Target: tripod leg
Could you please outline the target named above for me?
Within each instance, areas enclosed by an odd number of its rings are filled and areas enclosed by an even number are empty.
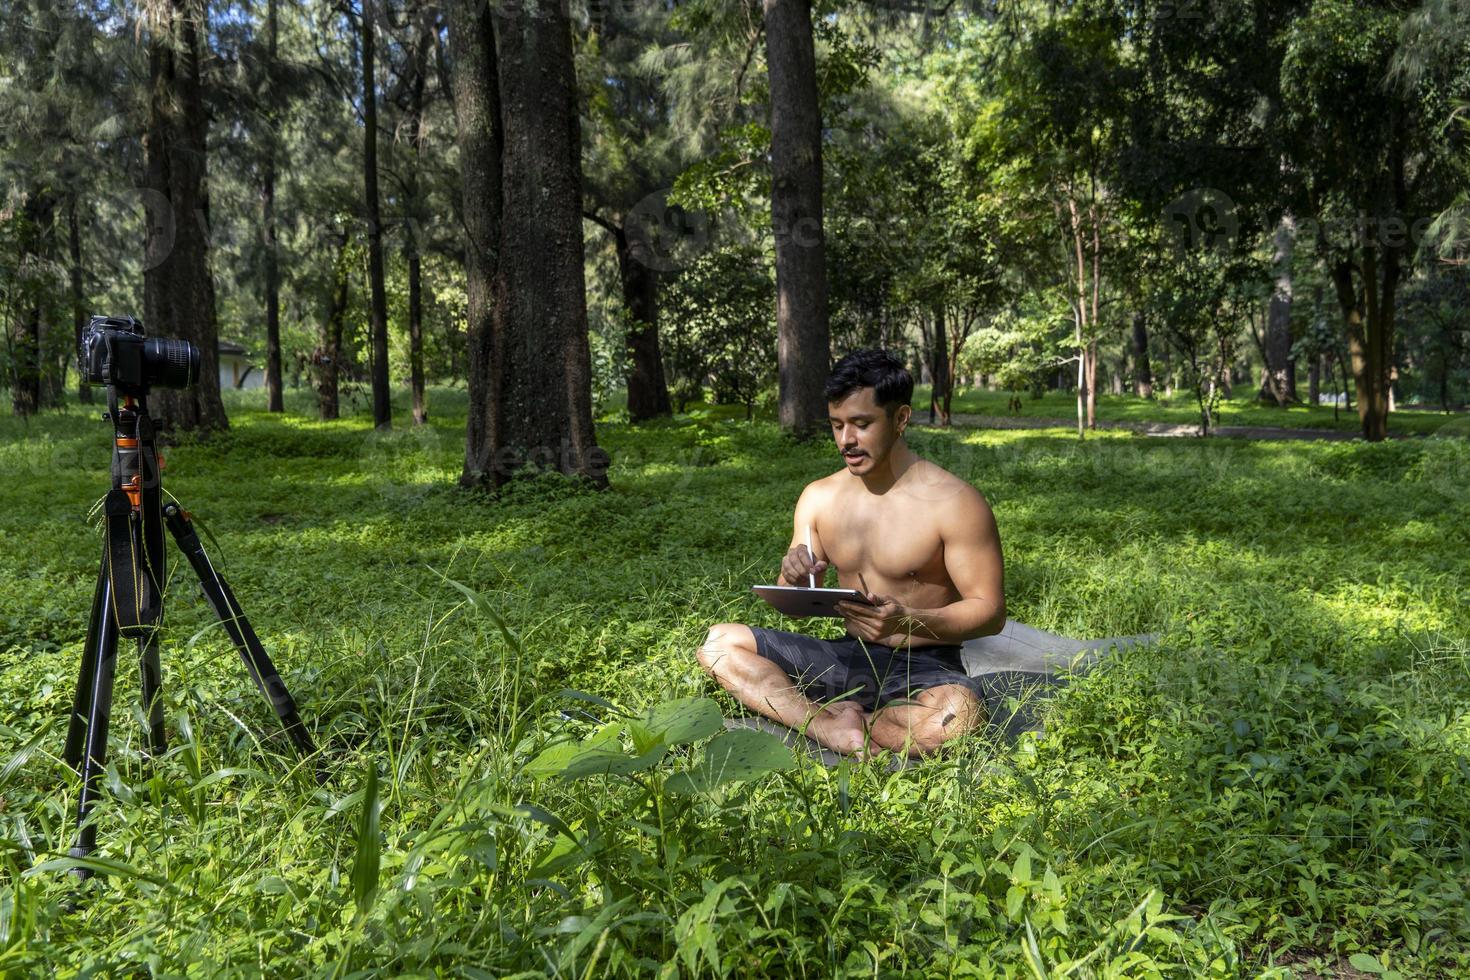
[[[91,676],[87,684],[86,722],[79,771],[82,781],[78,804],[78,836],[70,855],[85,857],[95,849],[96,827],[88,819],[100,789],[101,775],[106,762],[107,742],[116,663],[118,632],[112,609],[112,594],[110,585],[105,580],[99,587],[100,602],[94,615],[95,637],[89,633],[89,649],[83,660],[91,663]],[[78,870],[79,877],[87,877],[90,873]]]
[[[136,527],[136,555],[141,553],[151,605],[157,606],[157,619],[162,620],[163,589],[166,579],[166,557],[161,509],[162,493],[155,462],[150,452],[144,452],[140,458],[140,470],[144,475],[140,513],[141,519]],[[162,756],[167,748],[161,692],[162,677],[157,630],[151,630],[138,641],[142,701],[147,721],[150,754],[155,758]]]
[[[161,666],[157,631],[138,641],[142,702],[147,718],[149,753],[153,758],[160,758],[167,750],[167,737],[165,728],[161,688]]]
[[[72,768],[80,771],[87,725],[86,718],[92,696],[98,643],[104,621],[103,614],[104,592],[107,588],[106,557],[104,550],[103,563],[99,573],[90,614],[79,674],[64,752],[64,759]]]
[[[229,635],[257,688],[270,703],[296,748],[304,756],[314,754],[315,746],[300,717],[294,700],[244,614],[227,582],[214,569],[191,522],[176,504],[170,503],[164,507],[165,520],[177,543],[198,577],[207,599]],[[325,782],[328,774],[319,767],[315,775],[319,784]]]

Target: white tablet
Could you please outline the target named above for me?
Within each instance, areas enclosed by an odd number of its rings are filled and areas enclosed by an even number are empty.
[[[847,601],[863,605],[871,605],[863,593],[856,590],[837,588],[814,588],[794,586],[755,585],[751,589],[759,596],[784,614],[793,617],[825,617],[840,618],[841,614],[834,608],[839,601]]]

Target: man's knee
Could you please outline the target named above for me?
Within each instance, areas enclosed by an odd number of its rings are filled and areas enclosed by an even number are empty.
[[[933,752],[946,742],[975,729],[983,719],[984,709],[978,699],[965,688],[947,687],[925,691],[916,696],[913,704],[878,714],[870,730],[872,740],[882,748],[919,755]]]
[[[755,635],[747,625],[733,623],[721,623],[710,628],[703,642],[696,650],[696,657],[705,671],[712,676],[716,676],[716,671],[721,662],[745,653],[756,653]]]

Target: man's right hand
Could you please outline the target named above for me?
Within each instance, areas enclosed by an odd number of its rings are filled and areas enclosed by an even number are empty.
[[[788,584],[798,586],[809,586],[812,580],[809,576],[814,575],[818,587],[823,585],[825,573],[828,567],[828,562],[818,560],[814,561],[814,557],[805,545],[798,545],[788,551],[783,560],[781,570],[781,577]]]

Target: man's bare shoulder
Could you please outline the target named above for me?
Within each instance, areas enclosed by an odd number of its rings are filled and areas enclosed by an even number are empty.
[[[919,459],[906,475],[902,487],[907,494],[929,502],[943,502],[965,509],[985,506],[984,496],[974,485],[930,461]]]
[[[815,498],[823,499],[833,496],[843,487],[852,482],[852,478],[846,469],[838,470],[827,476],[813,481],[807,485],[803,492],[803,496],[809,493]]]
[[[837,480],[845,474],[840,471],[831,475],[812,481],[805,486],[798,499],[798,511],[809,508],[819,508],[830,504],[836,497],[841,485]]]

